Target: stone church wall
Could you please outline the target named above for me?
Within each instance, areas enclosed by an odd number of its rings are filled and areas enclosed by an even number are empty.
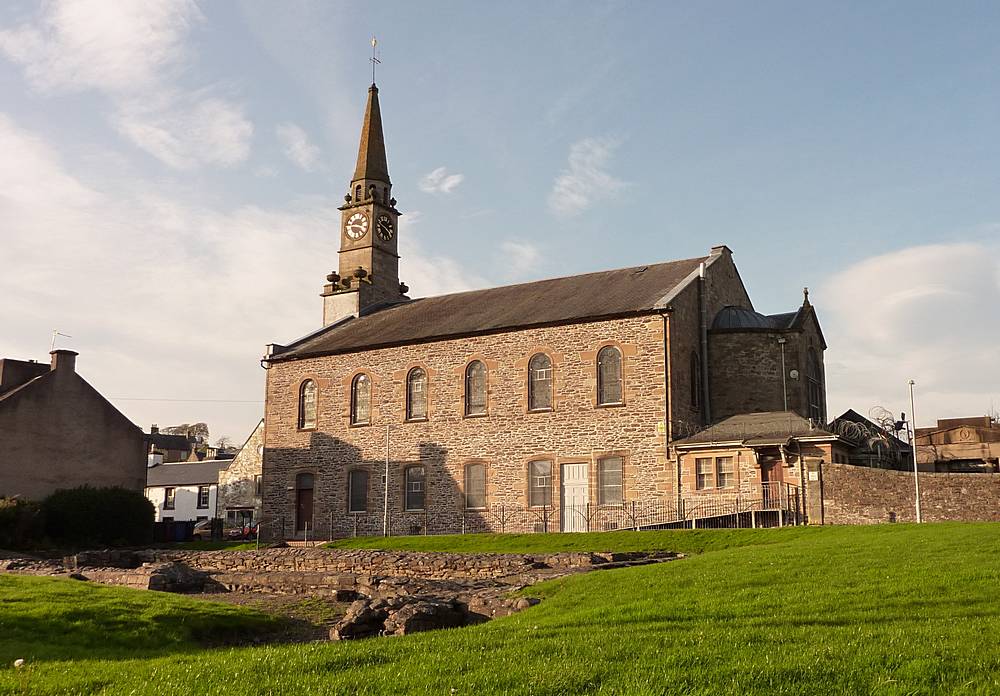
[[[624,499],[673,496],[672,473],[667,473],[663,421],[665,403],[662,317],[647,316],[532,329],[273,364],[268,371],[264,474],[264,514],[289,536],[294,528],[296,474],[314,473],[314,533],[323,536],[352,534],[358,524],[361,532],[374,533],[381,529],[384,466],[386,457],[386,429],[389,425],[389,506],[394,528],[401,524],[433,532],[461,530],[464,502],[464,465],[474,461],[487,463],[487,499],[489,505],[527,506],[528,462],[543,458],[553,462],[552,502],[559,505],[561,463],[588,462],[590,499],[597,502],[597,459],[608,454],[624,456]],[[596,354],[607,344],[618,345],[624,357],[624,406],[596,407]],[[550,412],[527,412],[527,362],[539,350],[548,353],[554,366],[554,409]],[[463,416],[464,371],[472,359],[481,359],[489,370],[487,416]],[[407,372],[418,365],[428,373],[429,413],[425,422],[406,422],[404,390]],[[364,370],[372,380],[371,426],[350,426],[351,378]],[[426,470],[426,514],[402,511],[404,467],[420,463]],[[301,382],[313,378],[318,386],[318,427],[309,431],[297,429],[297,398]],[[347,475],[355,468],[369,471],[368,514],[347,514]]]
[[[912,472],[868,468],[845,464],[823,463],[822,469],[823,520],[824,524],[865,524],[915,521],[915,492]],[[919,473],[922,519],[927,522],[956,521],[1000,521],[1000,473]]]

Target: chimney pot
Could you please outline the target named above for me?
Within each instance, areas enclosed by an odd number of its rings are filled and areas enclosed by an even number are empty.
[[[65,349],[58,349],[50,352],[51,358],[51,370],[70,373],[75,371],[75,364],[78,353],[74,351]]]

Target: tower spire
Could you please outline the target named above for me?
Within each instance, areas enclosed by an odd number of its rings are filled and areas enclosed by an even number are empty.
[[[374,55],[375,38],[373,36],[373,82],[369,89],[368,98],[361,134],[357,163],[353,178],[352,184],[363,180],[390,183],[388,171],[378,95],[378,89],[374,82],[374,67],[378,60]]]

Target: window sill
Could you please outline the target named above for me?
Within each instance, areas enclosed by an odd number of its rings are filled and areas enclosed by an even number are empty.
[[[367,510],[360,510],[362,511],[354,510],[349,510],[348,515],[356,516],[365,515],[369,514]]]
[[[554,408],[548,407],[550,408],[546,408],[528,409],[527,412],[529,414],[539,414],[550,413],[554,412]]]
[[[613,403],[601,403],[595,404],[595,408],[601,409],[606,408],[620,408],[626,405],[624,402],[615,402]]]
[[[429,417],[422,417],[420,418],[409,418],[404,420],[404,423],[425,423],[429,421]]]
[[[297,432],[313,432],[317,430],[317,426],[312,426],[310,427],[299,427],[297,428]]]
[[[370,421],[366,422],[356,423],[351,423],[349,424],[349,428],[361,428],[368,427],[372,426]]]
[[[403,513],[425,513],[427,509],[423,508],[419,508],[421,509],[404,509]]]
[[[488,508],[486,507],[467,507],[463,509],[466,512],[484,512],[488,510]]]
[[[463,414],[463,418],[467,419],[486,418],[490,415],[487,413],[482,413],[480,414]]]

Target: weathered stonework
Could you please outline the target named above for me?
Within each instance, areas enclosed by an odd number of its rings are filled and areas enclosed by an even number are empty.
[[[259,520],[261,516],[261,496],[258,488],[262,471],[264,436],[263,420],[261,421],[236,456],[228,466],[219,472],[218,496],[218,510],[221,517],[231,511],[242,510],[251,511],[253,520]]]

